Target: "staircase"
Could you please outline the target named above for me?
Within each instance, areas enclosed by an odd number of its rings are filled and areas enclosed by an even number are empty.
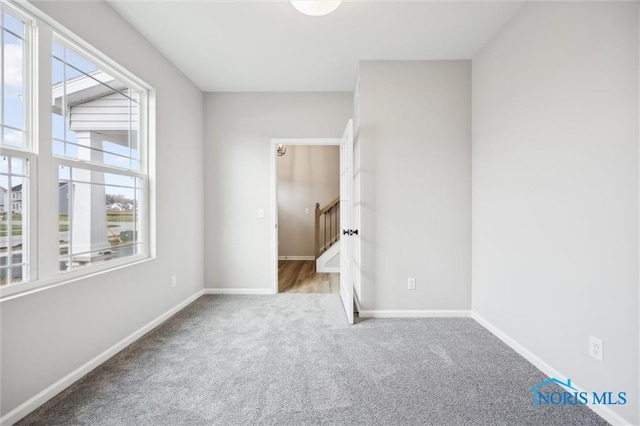
[[[339,272],[340,268],[339,262],[340,246],[340,198],[339,196],[322,208],[316,202],[315,215],[315,244],[316,272]]]

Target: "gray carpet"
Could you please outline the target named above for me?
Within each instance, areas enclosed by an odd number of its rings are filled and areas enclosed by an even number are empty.
[[[300,425],[321,424],[354,425],[598,425],[607,423],[584,406],[545,406],[534,409],[528,389],[547,377],[471,319],[362,319],[352,326],[347,325],[338,294],[323,295],[227,296],[204,296],[159,327],[105,363],[19,423],[23,425],[235,425],[243,424]]]

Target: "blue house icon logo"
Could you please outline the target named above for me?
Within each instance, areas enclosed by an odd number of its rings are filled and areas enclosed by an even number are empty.
[[[555,383],[571,391],[578,392],[578,390],[571,385],[571,378],[564,382],[556,378],[550,378],[536,385],[529,389],[529,392],[532,392],[534,395],[534,407],[537,408],[540,403],[542,398],[543,403],[548,403],[549,394],[542,393],[539,389],[551,384]],[[569,391],[566,393],[570,395]]]

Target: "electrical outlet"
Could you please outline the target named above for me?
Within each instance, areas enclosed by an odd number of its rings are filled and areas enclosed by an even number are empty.
[[[414,277],[409,277],[408,280],[408,289],[411,290],[415,290],[416,288],[416,278]]]
[[[171,287],[174,288],[177,286],[177,278],[175,275],[171,277]]]
[[[603,362],[603,341],[593,336],[589,336],[589,354],[596,359],[601,362]]]

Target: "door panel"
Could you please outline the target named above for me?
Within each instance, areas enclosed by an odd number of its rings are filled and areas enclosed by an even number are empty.
[[[354,119],[353,154],[353,173],[352,206],[352,228],[360,231],[352,237],[352,279],[354,290],[354,298],[357,307],[361,307],[362,301],[361,274],[361,209],[362,205],[361,198],[361,184],[360,161],[360,143],[358,126]]]
[[[353,291],[353,236],[350,236],[348,231],[353,229],[352,223],[353,213],[353,205],[352,201],[353,189],[353,121],[349,120],[342,138],[340,149],[340,219],[343,232],[341,239],[341,250],[340,254],[341,258],[340,269],[340,293],[349,324],[354,324]]]

